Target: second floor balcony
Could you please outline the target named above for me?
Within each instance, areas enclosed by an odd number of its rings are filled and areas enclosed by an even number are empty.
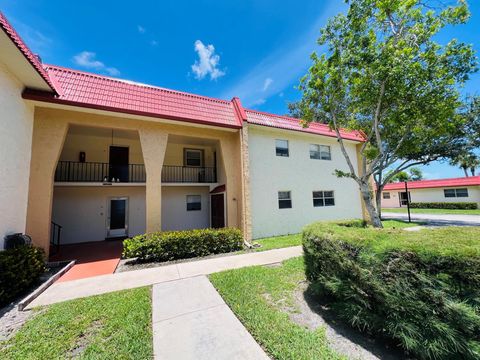
[[[59,161],[55,172],[55,182],[110,183],[144,183],[146,180],[146,173],[144,164],[113,165],[109,163],[93,162]],[[215,167],[172,166],[165,164],[162,168],[162,183],[217,183],[217,172]]]

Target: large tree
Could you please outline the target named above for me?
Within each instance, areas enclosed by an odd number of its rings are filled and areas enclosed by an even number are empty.
[[[444,45],[436,41],[437,35],[443,27],[465,23],[469,17],[468,7],[463,0],[454,6],[445,6],[441,2],[414,0],[349,0],[348,14],[340,14],[331,19],[322,30],[318,43],[326,50],[322,55],[312,54],[313,64],[301,82],[300,89],[303,95],[299,105],[307,123],[319,117],[324,118],[335,132],[343,154],[348,165],[348,171],[335,171],[338,176],[349,177],[357,182],[372,223],[375,227],[381,227],[381,191],[390,178],[410,167],[440,159],[449,158],[460,150],[464,144],[465,116],[461,113],[462,103],[458,88],[469,79],[469,74],[475,71],[477,66],[475,54],[471,46],[453,39]],[[366,139],[359,151],[360,172],[347,152],[345,142],[340,135],[340,128],[361,131]],[[370,181],[373,176],[376,184],[376,191],[372,191]],[[394,169],[389,174],[385,175],[385,169]]]

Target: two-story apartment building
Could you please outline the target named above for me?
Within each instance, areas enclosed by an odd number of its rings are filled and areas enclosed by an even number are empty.
[[[48,252],[51,241],[58,242],[61,226],[61,244],[98,241],[155,231],[215,227],[238,227],[244,232],[246,240],[268,236],[299,232],[304,225],[317,220],[362,217],[362,205],[359,191],[354,182],[348,179],[339,179],[332,174],[335,169],[347,169],[334,133],[326,125],[314,124],[304,129],[296,119],[244,109],[239,99],[221,100],[50,65],[44,65],[28,48],[4,16],[0,14],[0,161],[0,243],[5,235],[16,232],[28,233],[36,244]],[[343,136],[351,157],[355,162],[362,135],[344,131]]]

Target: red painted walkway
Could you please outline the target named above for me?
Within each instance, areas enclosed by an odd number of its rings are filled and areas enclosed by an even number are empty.
[[[113,240],[111,241],[103,241],[66,245],[62,245],[57,253],[50,256],[50,261],[76,260],[76,264],[66,273],[56,281],[59,282],[73,280],[114,273],[115,270],[120,260],[123,248],[122,240]]]

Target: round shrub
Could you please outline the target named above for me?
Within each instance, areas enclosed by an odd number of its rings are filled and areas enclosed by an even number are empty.
[[[359,226],[359,222],[349,223],[329,223],[315,224],[306,228],[303,237],[307,277],[311,284],[311,290],[326,303],[344,320],[359,330],[390,339],[397,343],[410,355],[420,359],[480,359],[480,280],[479,229],[451,229],[429,230],[419,233],[396,230],[383,230]],[[467,231],[468,239],[453,238],[455,231]],[[436,243],[451,236],[450,243],[443,248]]]

